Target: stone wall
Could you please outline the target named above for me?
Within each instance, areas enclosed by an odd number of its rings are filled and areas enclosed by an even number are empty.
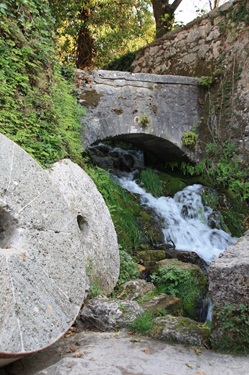
[[[87,113],[82,118],[82,130],[83,146],[86,148],[93,144],[107,139],[126,141],[152,153],[163,161],[179,161],[196,160],[197,156],[194,148],[186,147],[182,139],[183,134],[191,131],[194,126],[199,126],[198,79],[192,77],[166,76],[150,74],[97,70],[88,75],[83,70],[76,70],[76,84],[78,91],[79,103],[87,108]]]
[[[204,16],[195,20],[184,27],[167,34],[139,51],[133,63],[133,72],[168,74],[202,77],[200,82],[205,89],[204,96],[201,100],[203,107],[203,114],[206,120],[203,125],[202,140],[216,136],[220,138],[225,134],[227,139],[237,141],[242,157],[249,157],[249,45],[249,0],[235,0],[227,3]]]

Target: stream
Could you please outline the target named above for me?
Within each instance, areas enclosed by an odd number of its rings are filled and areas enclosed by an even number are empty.
[[[161,218],[162,228],[165,243],[173,243],[176,250],[187,251],[192,251],[196,253],[208,264],[217,257],[230,245],[236,242],[236,238],[232,237],[222,229],[212,229],[209,225],[210,218],[213,213],[211,208],[203,205],[201,194],[203,186],[198,184],[189,186],[175,194],[173,198],[164,196],[156,198],[139,186],[134,179],[134,173],[130,173],[122,177],[115,177],[115,180],[124,188],[132,193],[140,195],[140,199],[141,205],[152,209]]]
[[[161,224],[165,244],[173,244],[176,250],[194,252],[208,264],[214,259],[218,257],[228,246],[235,243],[237,239],[221,229],[218,222],[211,207],[204,205],[202,199],[202,193],[206,188],[199,184],[189,186],[178,192],[172,197],[163,196],[156,198],[149,193],[137,183],[136,178],[138,171],[144,168],[144,161],[143,152],[138,150],[127,150],[117,147],[113,148],[104,144],[99,144],[90,148],[91,152],[91,156],[96,158],[95,162],[102,162],[101,167],[112,170],[112,177],[114,181],[125,189],[132,193],[140,196],[140,202],[142,206],[153,211]]]

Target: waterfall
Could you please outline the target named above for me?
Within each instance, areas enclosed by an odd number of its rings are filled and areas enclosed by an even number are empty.
[[[208,225],[208,220],[213,211],[210,207],[203,205],[201,195],[203,186],[199,184],[192,185],[187,187],[181,191],[176,193],[173,198],[164,196],[157,198],[146,192],[142,187],[138,185],[134,179],[134,173],[127,173],[122,177],[115,177],[115,181],[128,191],[140,195],[140,200],[142,205],[152,209],[160,217],[162,224],[162,228],[165,243],[173,242],[177,250],[188,251],[192,251],[196,253],[208,264],[217,257],[230,245],[236,242],[237,238],[232,237],[227,233],[221,229],[213,229]]]

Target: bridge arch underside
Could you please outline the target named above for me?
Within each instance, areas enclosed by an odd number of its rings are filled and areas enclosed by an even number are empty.
[[[138,148],[143,150],[145,153],[149,153],[155,156],[155,157],[163,162],[170,162],[174,161],[181,162],[191,162],[187,155],[177,146],[168,140],[153,135],[142,133],[131,133],[125,134],[117,135],[113,137],[109,137],[98,141],[93,143],[95,144],[106,141],[115,143],[122,142],[128,143],[133,145]]]

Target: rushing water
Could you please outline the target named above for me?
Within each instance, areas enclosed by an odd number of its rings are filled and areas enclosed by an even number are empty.
[[[161,219],[165,243],[173,242],[177,250],[190,251],[194,251],[208,264],[222,252],[231,244],[235,243],[237,239],[232,237],[227,233],[221,229],[212,229],[208,224],[210,216],[213,212],[211,208],[203,205],[201,195],[202,185],[197,184],[187,187],[181,191],[176,193],[174,197],[163,197],[155,198],[136,183],[133,172],[119,178],[115,178],[118,183],[124,188],[133,193],[140,195],[141,204],[152,209]]]

